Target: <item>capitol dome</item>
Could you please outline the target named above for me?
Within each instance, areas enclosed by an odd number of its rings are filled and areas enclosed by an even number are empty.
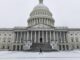
[[[34,6],[32,13],[31,11],[30,16],[28,20],[28,25],[30,26],[38,24],[44,24],[52,26],[54,26],[54,19],[52,18],[52,14],[47,7],[43,4],[43,0],[39,0],[39,4],[35,7]]]
[[[35,7],[34,8],[30,15],[31,16],[35,16],[40,15],[38,16],[43,15],[44,15],[52,17],[52,15],[48,8],[43,4],[40,4]]]

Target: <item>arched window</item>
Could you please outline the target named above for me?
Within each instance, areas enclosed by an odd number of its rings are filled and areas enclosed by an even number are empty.
[[[32,24],[32,18],[31,20],[31,26]]]

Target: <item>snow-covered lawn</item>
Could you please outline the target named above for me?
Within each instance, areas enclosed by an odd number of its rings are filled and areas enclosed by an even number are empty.
[[[73,51],[59,52],[46,52],[42,53],[36,52],[20,52],[6,51],[0,51],[0,60],[80,60],[80,51]]]

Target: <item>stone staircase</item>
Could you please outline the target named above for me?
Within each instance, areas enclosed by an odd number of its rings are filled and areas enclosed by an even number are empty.
[[[52,51],[53,51],[52,48],[49,43],[33,43],[30,50],[28,51],[32,51],[39,52],[41,50],[45,52]]]

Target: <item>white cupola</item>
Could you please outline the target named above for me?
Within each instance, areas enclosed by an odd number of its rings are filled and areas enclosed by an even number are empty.
[[[52,18],[52,14],[47,7],[43,4],[43,0],[39,0],[39,4],[35,7],[34,6],[32,13],[31,11],[30,16],[28,20],[28,26],[31,26],[39,24],[43,24],[51,26],[54,26],[54,19]]]

